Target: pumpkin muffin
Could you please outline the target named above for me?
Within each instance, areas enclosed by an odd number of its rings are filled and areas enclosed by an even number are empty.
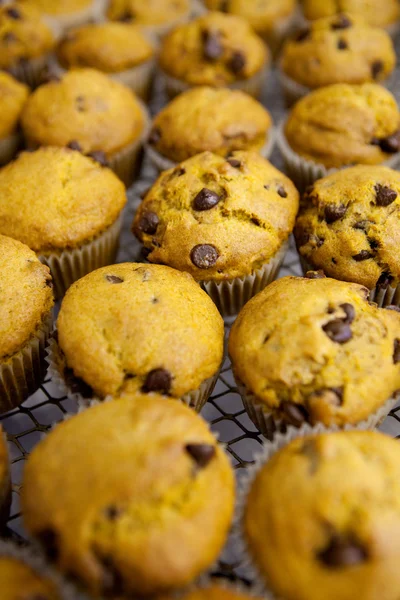
[[[336,281],[317,273],[309,273],[307,278],[286,277],[273,283],[254,298],[243,308],[232,328],[229,341],[229,350],[234,374],[250,416],[267,437],[272,437],[275,431],[284,431],[290,426],[298,428],[306,422],[314,426],[320,423],[326,426],[357,426],[363,422],[363,428],[372,428],[387,414],[394,404],[392,398],[400,387],[400,316],[396,311],[380,309],[368,302],[368,290],[363,286]]]
[[[0,427],[0,532],[6,524],[9,515],[11,503],[11,480],[6,436],[3,431],[1,424]],[[0,585],[2,590],[1,581],[1,576],[0,579]],[[0,245],[1,243],[1,237],[0,239]]]
[[[172,96],[194,86],[205,85],[216,87],[226,87],[239,88],[256,97],[260,96],[265,79],[266,69],[269,59],[268,52],[263,42],[254,32],[247,21],[237,16],[214,12],[209,12],[186,24],[177,27],[165,37],[160,51],[159,64],[165,76],[167,92]]]
[[[148,97],[154,64],[154,48],[139,28],[128,23],[108,22],[106,23],[94,23],[69,31],[57,48],[57,58],[62,67],[66,69],[85,67],[97,69],[108,74],[113,78],[125,84],[142,97]]]
[[[228,458],[218,445],[206,422],[183,404],[157,395],[131,394],[117,400],[96,405],[61,423],[38,444],[29,457],[25,468],[22,501],[24,523],[29,533],[42,542],[59,569],[83,582],[93,595],[150,595],[179,588],[190,583],[216,560],[225,542],[233,515],[235,486],[233,471]]]
[[[400,305],[400,264],[398,254],[398,237],[399,227],[397,212],[400,206],[400,172],[381,166],[357,166],[333,174],[317,181],[308,191],[304,199],[303,208],[296,224],[295,234],[298,250],[308,268],[323,269],[325,274],[336,279],[358,283],[371,290],[370,299],[381,305],[393,304]]]
[[[127,185],[132,181],[134,174],[142,139],[146,132],[147,118],[144,107],[129,88],[98,71],[91,69],[77,69],[65,73],[60,80],[50,82],[38,88],[29,98],[22,114],[22,126],[27,143],[30,148],[41,146],[70,146],[92,156],[103,164],[108,164]]]
[[[273,138],[271,117],[267,110],[257,101],[247,94],[239,90],[219,89],[208,87],[199,87],[188,90],[177,97],[158,113],[154,120],[148,141],[148,151],[151,159],[160,170],[168,169],[179,162],[204,151],[211,151],[222,156],[227,156],[235,150],[254,150],[267,157],[272,150]]]
[[[40,384],[45,374],[44,353],[45,346],[51,327],[51,317],[53,302],[52,284],[49,269],[38,260],[34,252],[25,245],[9,237],[0,234],[0,412],[4,413],[21,404]],[[20,213],[15,204],[12,211]]]
[[[361,17],[365,19],[370,25],[385,28],[392,28],[397,26],[400,16],[400,8],[397,0],[340,0],[340,3],[336,0],[324,0],[322,3],[321,0],[302,0],[302,6],[304,15],[308,20],[312,20],[337,15],[343,12],[348,12]]]
[[[376,84],[369,83],[360,85],[337,84],[316,90],[297,102],[291,111],[278,136],[278,142],[289,175],[301,190],[318,179],[328,174],[330,169],[338,169],[358,163],[372,165],[385,164],[395,167],[399,162],[400,139],[399,126],[400,116],[398,106],[394,97],[388,90]]]
[[[36,9],[21,2],[12,2],[0,5],[0,68],[8,71],[14,76],[29,85],[34,86],[38,84],[50,54],[55,44],[55,38],[52,31],[42,18],[40,14]]]
[[[47,17],[57,24],[62,30],[66,30],[72,27],[80,26],[98,19],[103,16],[106,0],[18,0],[25,4],[34,7]]]
[[[388,33],[382,29],[369,25],[360,17],[341,14],[340,15],[317,20],[285,44],[280,62],[283,88],[289,105],[314,89],[336,83],[360,84],[375,81],[379,82],[385,80],[395,68],[396,57],[392,41]]]
[[[78,152],[66,148],[44,147],[32,153],[24,152],[14,161],[0,171],[0,234],[6,234],[26,244],[50,267],[54,278],[56,296],[60,297],[71,283],[94,268],[113,262],[117,252],[120,227],[120,214],[126,202],[126,196],[124,186],[112,171]]]
[[[161,36],[168,32],[172,27],[188,20],[191,12],[191,0],[145,0],[109,0],[107,12],[107,16],[110,20],[126,22],[132,22],[146,28],[150,31]]]
[[[10,161],[16,154],[22,143],[22,139],[19,130],[19,119],[24,105],[28,97],[29,91],[25,85],[17,81],[10,75],[4,72],[0,71],[0,165],[3,165]]]
[[[267,451],[255,474],[248,484],[249,490],[240,519],[247,550],[257,569],[261,580],[277,597],[287,600],[353,600],[358,597],[364,600],[397,600],[400,592],[400,575],[398,567],[400,556],[400,445],[396,440],[377,432],[349,431],[300,437],[276,451]]]
[[[149,252],[147,259],[151,262],[165,264],[180,270],[189,272],[207,291],[225,316],[235,314],[247,300],[273,280],[278,271],[286,249],[286,243],[293,227],[298,207],[298,193],[290,180],[257,153],[236,151],[228,159],[206,151],[181,163],[175,168],[161,174],[140,205],[133,224],[133,231]]]

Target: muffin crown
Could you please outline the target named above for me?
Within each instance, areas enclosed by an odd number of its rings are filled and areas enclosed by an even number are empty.
[[[274,29],[279,22],[288,17],[294,12],[296,5],[295,0],[278,0],[266,2],[257,2],[246,0],[205,0],[206,7],[212,10],[226,12],[243,17],[249,22],[255,31],[261,34]]]
[[[20,116],[24,105],[28,97],[29,93],[28,87],[14,79],[13,77],[4,72],[0,72],[0,140],[13,133],[17,127]]]
[[[190,7],[190,0],[110,0],[107,12],[107,17],[112,20],[123,21],[133,21],[138,24],[147,26],[168,24],[185,17],[189,13]]]
[[[340,3],[335,0],[302,0],[302,7],[304,15],[308,20],[313,20],[338,14],[342,12],[349,12],[364,18],[370,25],[381,27],[387,27],[397,22],[400,16],[400,8],[397,0],[340,0]]]

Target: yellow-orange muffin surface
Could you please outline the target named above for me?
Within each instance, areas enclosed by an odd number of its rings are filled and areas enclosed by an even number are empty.
[[[16,130],[23,107],[28,97],[29,91],[27,87],[16,80],[11,76],[4,72],[0,72],[0,140],[11,134]]]

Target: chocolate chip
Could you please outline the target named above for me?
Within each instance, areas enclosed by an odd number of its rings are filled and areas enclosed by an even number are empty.
[[[212,267],[217,261],[219,254],[217,250],[213,245],[207,244],[201,244],[195,246],[192,250],[190,256],[192,263],[197,267],[201,269],[207,269]]]
[[[325,549],[318,553],[318,559],[326,565],[327,567],[334,568],[346,567],[356,565],[363,562],[367,559],[367,553],[364,547],[360,543],[353,539],[340,536],[333,536]]]
[[[209,210],[218,204],[221,198],[217,193],[207,188],[203,188],[195,197],[193,201],[193,206],[194,210],[199,211]]]
[[[215,455],[216,454],[216,450],[214,446],[210,444],[187,444],[185,447],[186,452],[194,459],[198,467],[202,468],[206,467]]]
[[[307,422],[309,416],[307,411],[305,407],[299,404],[295,403],[291,401],[282,401],[280,405],[281,414],[282,418],[286,423],[298,428],[305,422]]]
[[[341,309],[345,312],[346,316],[343,320],[344,323],[350,324],[354,321],[356,314],[354,307],[349,303],[344,303],[339,305]]]
[[[85,110],[85,98],[82,96],[77,96],[75,99],[75,101],[78,112],[84,112]]]
[[[109,165],[106,155],[103,151],[99,150],[98,151],[94,151],[88,154],[87,156],[91,158],[104,167],[108,167]]]
[[[305,275],[305,278],[312,279],[319,279],[326,278],[326,277],[323,270],[311,271],[307,271]]]
[[[74,373],[72,369],[67,366],[64,370],[64,378],[67,385],[73,393],[76,393],[80,395],[85,398],[92,398],[94,394],[93,389],[82,379],[74,375]]]
[[[223,46],[222,46],[219,32],[215,32],[206,30],[202,32],[203,44],[203,55],[205,59],[210,61],[214,61],[220,58],[223,53]]]
[[[333,30],[344,29],[348,28],[352,26],[352,22],[350,20],[346,15],[340,14],[331,24],[331,29]]]
[[[106,518],[111,521],[113,521],[117,519],[122,513],[122,512],[119,508],[114,505],[110,505],[104,509],[104,513]]]
[[[72,140],[67,144],[67,148],[71,149],[72,150],[81,152],[82,150],[82,149],[78,141],[76,140]]]
[[[384,65],[382,61],[380,60],[375,60],[371,65],[371,72],[373,79],[377,79],[377,78],[382,71],[384,67]]]
[[[178,167],[176,168],[175,168],[172,174],[175,177],[179,177],[185,174],[186,174],[186,169],[182,167]]]
[[[394,343],[393,360],[394,364],[396,364],[400,362],[400,339],[396,339],[395,338]]]
[[[370,221],[366,220],[361,220],[354,224],[353,227],[355,229],[366,230],[371,223]]]
[[[239,168],[241,167],[241,163],[239,160],[232,157],[231,157],[227,159],[227,161],[231,166],[235,168]]]
[[[333,342],[341,344],[345,343],[352,338],[352,332],[349,324],[340,319],[335,319],[325,324],[322,328],[326,334]]]
[[[285,189],[281,184],[277,189],[277,191],[278,195],[284,198],[286,198],[288,195]]]
[[[344,39],[340,38],[337,43],[337,48],[340,50],[344,50],[348,49],[348,45],[347,43]]]
[[[235,51],[237,52],[234,52],[230,59],[228,63],[228,68],[235,74],[240,74],[244,68],[246,64],[246,59],[243,53],[239,51]]]
[[[368,259],[372,257],[373,255],[372,253],[366,250],[362,250],[357,254],[352,256],[352,257],[356,262],[360,262]]]
[[[144,233],[148,234],[152,234],[156,233],[158,227],[159,221],[157,214],[151,211],[146,211],[141,217],[138,224],[138,229]]]
[[[386,289],[393,279],[393,277],[390,273],[386,272],[382,272],[376,283],[376,287],[379,289]]]
[[[54,530],[50,528],[46,528],[38,533],[37,536],[38,541],[40,542],[49,561],[53,562],[57,561],[59,554],[58,534]]]
[[[163,368],[157,368],[152,370],[148,373],[145,381],[142,387],[142,391],[146,393],[153,392],[158,392],[162,394],[168,395],[170,391],[172,383],[172,377],[170,372]]]
[[[150,133],[148,138],[148,142],[153,145],[157,144],[160,141],[161,137],[161,131],[159,127],[153,127],[153,128]]]
[[[130,11],[126,10],[125,12],[121,13],[122,14],[118,17],[118,21],[123,22],[128,22],[132,21],[135,17],[134,16]]]
[[[106,275],[105,277],[108,282],[114,284],[119,284],[123,282],[124,280],[121,278],[117,276],[113,275]]]
[[[395,305],[389,305],[385,307],[383,307],[387,310],[391,310],[396,312],[400,312],[400,307],[399,307]]]
[[[230,0],[222,0],[220,1],[219,10],[221,12],[225,12],[225,13],[229,12],[229,6]]]
[[[380,147],[383,152],[388,153],[397,153],[400,149],[400,129],[391,135],[381,139],[377,140]]]
[[[328,224],[332,223],[342,218],[346,214],[347,208],[345,205],[338,204],[327,204],[324,209],[324,215],[325,219]]]
[[[15,20],[21,20],[22,18],[22,16],[20,12],[17,8],[13,7],[9,7],[6,11],[6,14],[11,18]]]
[[[308,27],[306,27],[297,32],[293,38],[296,42],[300,43],[310,38],[311,34],[311,29]]]
[[[377,205],[385,207],[389,205],[396,200],[397,196],[397,192],[393,190],[387,186],[379,184],[377,184],[373,187],[376,193],[376,197],[375,200]]]

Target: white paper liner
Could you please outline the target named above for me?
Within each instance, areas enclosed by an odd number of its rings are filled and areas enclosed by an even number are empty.
[[[290,15],[285,18],[276,21],[272,30],[264,33],[260,31],[256,32],[266,43],[270,49],[273,57],[276,58],[279,54],[281,48],[284,41],[292,32],[295,27],[297,16],[297,6],[296,10]]]
[[[146,154],[151,162],[156,168],[160,172],[174,167],[178,165],[179,163],[173,161],[164,156],[152,147],[152,145],[146,142],[145,147]],[[264,158],[268,159],[272,153],[274,147],[275,141],[275,129],[272,125],[266,134],[266,140],[263,146],[259,151],[259,152]]]
[[[122,216],[120,215],[113,224],[98,236],[92,240],[76,248],[63,250],[59,253],[56,252],[38,256],[41,262],[49,266],[53,278],[54,288],[54,292],[56,299],[61,298],[72,283],[95,269],[114,263],[118,250]]]
[[[154,70],[155,68],[155,59],[151,59],[130,69],[116,73],[108,74],[111,78],[127,86],[141,98],[145,100],[149,99],[151,91]]]
[[[18,151],[22,147],[23,139],[21,132],[16,132],[0,140],[0,166],[6,165],[9,162],[15,157]]]
[[[52,311],[43,317],[43,322],[34,334],[20,350],[4,362],[0,362],[0,413],[5,413],[18,406],[37,390],[44,377],[46,368],[45,361],[45,348],[52,326]]]
[[[96,22],[103,19],[106,6],[108,0],[93,0],[91,4],[85,9],[69,14],[54,15],[46,14],[45,16],[47,21],[54,27],[58,27],[62,35],[70,29],[81,26],[92,22]]]
[[[45,55],[24,61],[18,63],[9,68],[10,74],[20,81],[35,89],[42,81],[43,74],[48,64],[49,54],[45,54]]]
[[[316,180],[331,174],[345,168],[351,167],[353,165],[345,165],[340,168],[328,168],[321,164],[306,159],[293,151],[286,139],[284,132],[285,121],[282,121],[277,128],[276,138],[277,144],[285,164],[285,169],[289,177],[293,181],[300,192],[304,191],[306,187],[314,183]],[[392,156],[386,161],[379,166],[386,166],[395,169],[400,165],[400,151]]]
[[[286,240],[271,259],[260,268],[248,275],[224,281],[198,281],[201,286],[215,303],[222,316],[227,317],[237,314],[247,301],[263,289],[274,280],[282,263],[288,247],[288,242]]]

